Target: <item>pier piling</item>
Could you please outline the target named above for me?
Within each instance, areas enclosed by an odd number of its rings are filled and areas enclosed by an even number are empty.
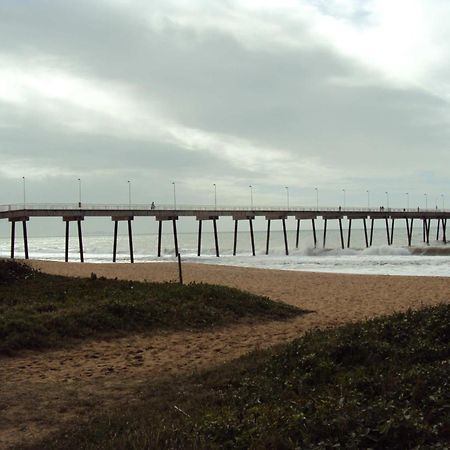
[[[267,229],[266,246],[266,255],[270,254],[269,253],[269,249],[270,235],[270,231],[271,219],[267,219]]]
[[[342,223],[342,218],[340,218],[338,219],[339,223],[340,235],[341,244],[341,248],[344,249],[345,247],[344,243],[344,239]]]
[[[352,218],[349,218],[348,221],[348,229],[347,244],[347,248],[350,248],[351,238],[351,234]]]
[[[318,247],[317,246],[317,239],[315,223],[315,218],[311,219],[312,223],[313,240],[314,244],[314,248]]]
[[[370,247],[369,246],[368,235],[367,226],[367,222],[366,218],[363,218],[364,233],[365,239],[366,248]]]
[[[326,217],[324,220],[323,238],[323,248],[327,247],[326,246],[326,240],[327,228],[327,224],[328,220]]]
[[[198,235],[198,241],[197,256],[201,256],[201,248],[202,230],[202,222],[203,222],[200,218],[199,222]]]

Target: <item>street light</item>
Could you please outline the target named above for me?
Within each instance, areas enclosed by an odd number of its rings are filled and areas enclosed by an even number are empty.
[[[346,190],[344,189],[342,189],[343,195],[343,207],[345,211],[346,205]]]
[[[287,186],[285,186],[287,198],[287,208],[289,211],[289,187]]]
[[[176,197],[176,185],[175,181],[172,182],[173,188],[173,196],[174,210],[178,209],[177,208]]]
[[[217,190],[215,182],[213,185],[214,187],[214,207],[216,211],[217,208]]]
[[[253,186],[251,185],[249,185],[250,191],[251,208],[253,211]]]
[[[128,180],[128,192],[129,208],[131,208],[131,182],[132,181]]]
[[[410,206],[409,197],[409,192],[406,192],[405,195],[406,195],[407,203],[407,208],[409,211]]]
[[[23,207],[25,210],[26,206],[26,185],[25,178],[24,176],[22,177],[23,183]]]
[[[444,194],[441,194],[442,202],[442,210],[445,210],[445,203],[444,196],[445,198]]]
[[[319,208],[319,191],[317,187],[315,188],[316,194],[316,209],[318,212]]]
[[[389,210],[389,192],[386,191],[385,194],[386,194],[386,198],[387,210]]]
[[[368,190],[366,190],[367,196],[367,201],[368,209],[370,209],[370,191]]]
[[[79,196],[78,194],[79,202],[79,207],[81,207],[81,197],[82,199],[81,190],[81,180],[82,179],[78,178],[78,192]]]
[[[426,193],[424,193],[425,201],[425,209],[428,209],[428,194]]]

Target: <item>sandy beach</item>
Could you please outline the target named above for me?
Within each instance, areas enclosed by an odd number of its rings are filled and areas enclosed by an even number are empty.
[[[0,418],[4,424],[0,429],[0,447],[42,436],[56,428],[61,423],[85,415],[95,403],[95,409],[119,405],[124,398],[130,402],[139,383],[181,373],[187,373],[214,366],[238,357],[250,351],[286,342],[312,329],[329,327],[404,310],[440,303],[450,303],[450,278],[350,275],[269,270],[197,264],[183,264],[184,282],[200,282],[220,284],[238,288],[298,306],[313,312],[292,320],[251,325],[240,324],[204,332],[191,332],[163,333],[151,336],[137,335],[114,340],[88,342],[72,349],[41,352],[27,352],[15,358],[0,359],[0,379],[5,380],[0,387],[0,404],[4,406]],[[99,276],[140,281],[170,281],[178,278],[178,265],[171,263],[114,264],[90,264],[31,261],[30,266],[47,273],[88,278],[93,273]]]

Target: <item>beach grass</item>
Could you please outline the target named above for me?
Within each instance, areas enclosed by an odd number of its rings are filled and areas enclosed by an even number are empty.
[[[286,345],[264,352],[256,352],[216,369],[158,384],[147,383],[142,386],[140,402],[128,408],[95,417],[89,424],[65,430],[30,448],[63,449],[182,449],[324,449],[335,448],[358,449],[439,449],[450,448],[450,305],[440,305],[415,312],[411,311],[330,330],[310,333]]]
[[[104,279],[92,274],[90,278],[71,278],[44,274],[16,262],[4,260],[0,262],[0,354],[12,354],[25,349],[42,349],[73,344],[82,339],[115,337],[138,332],[152,332],[164,330],[201,330],[248,320],[252,322],[289,319],[302,314],[302,310],[267,298],[243,292],[239,290],[215,285],[199,284],[181,285],[177,283],[145,283]]]

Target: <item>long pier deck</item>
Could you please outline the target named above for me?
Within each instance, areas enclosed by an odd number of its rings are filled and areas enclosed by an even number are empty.
[[[65,225],[65,261],[69,259],[69,234],[71,222],[76,222],[79,245],[80,262],[84,261],[82,230],[82,222],[87,217],[110,217],[114,224],[112,260],[116,262],[118,224],[123,221],[127,222],[130,258],[130,262],[134,262],[132,223],[135,217],[153,217],[159,222],[158,231],[158,256],[161,257],[161,243],[163,222],[167,221],[172,223],[175,255],[179,254],[178,244],[177,221],[182,217],[194,217],[198,222],[198,256],[201,254],[202,225],[204,220],[212,222],[214,234],[216,256],[220,257],[217,221],[220,217],[231,217],[234,221],[234,239],[233,254],[236,255],[238,225],[241,220],[249,221],[252,254],[255,255],[253,224],[254,217],[265,217],[267,224],[266,254],[269,253],[271,221],[276,220],[282,221],[285,249],[285,253],[289,255],[289,248],[286,227],[286,219],[293,216],[297,222],[295,246],[299,246],[300,221],[311,221],[314,247],[318,245],[316,222],[319,218],[323,220],[323,229],[322,246],[326,246],[327,226],[330,220],[336,220],[339,225],[341,248],[350,247],[353,220],[361,220],[364,226],[365,243],[368,248],[372,245],[375,220],[382,220],[385,224],[387,245],[393,245],[395,223],[399,220],[405,220],[409,247],[412,242],[414,220],[419,220],[422,225],[422,238],[425,243],[430,244],[431,221],[437,221],[437,239],[446,244],[447,220],[450,216],[450,210],[436,209],[362,208],[339,208],[327,207],[318,208],[296,207],[286,208],[266,207],[250,208],[228,207],[212,208],[208,206],[183,206],[176,208],[165,206],[152,207],[151,205],[104,205],[79,203],[79,204],[21,204],[0,206],[0,219],[8,220],[11,224],[11,258],[15,257],[15,239],[16,223],[22,222],[25,258],[29,259],[27,228],[27,222],[34,217],[61,217]],[[343,225],[343,219],[348,221],[346,234]]]

